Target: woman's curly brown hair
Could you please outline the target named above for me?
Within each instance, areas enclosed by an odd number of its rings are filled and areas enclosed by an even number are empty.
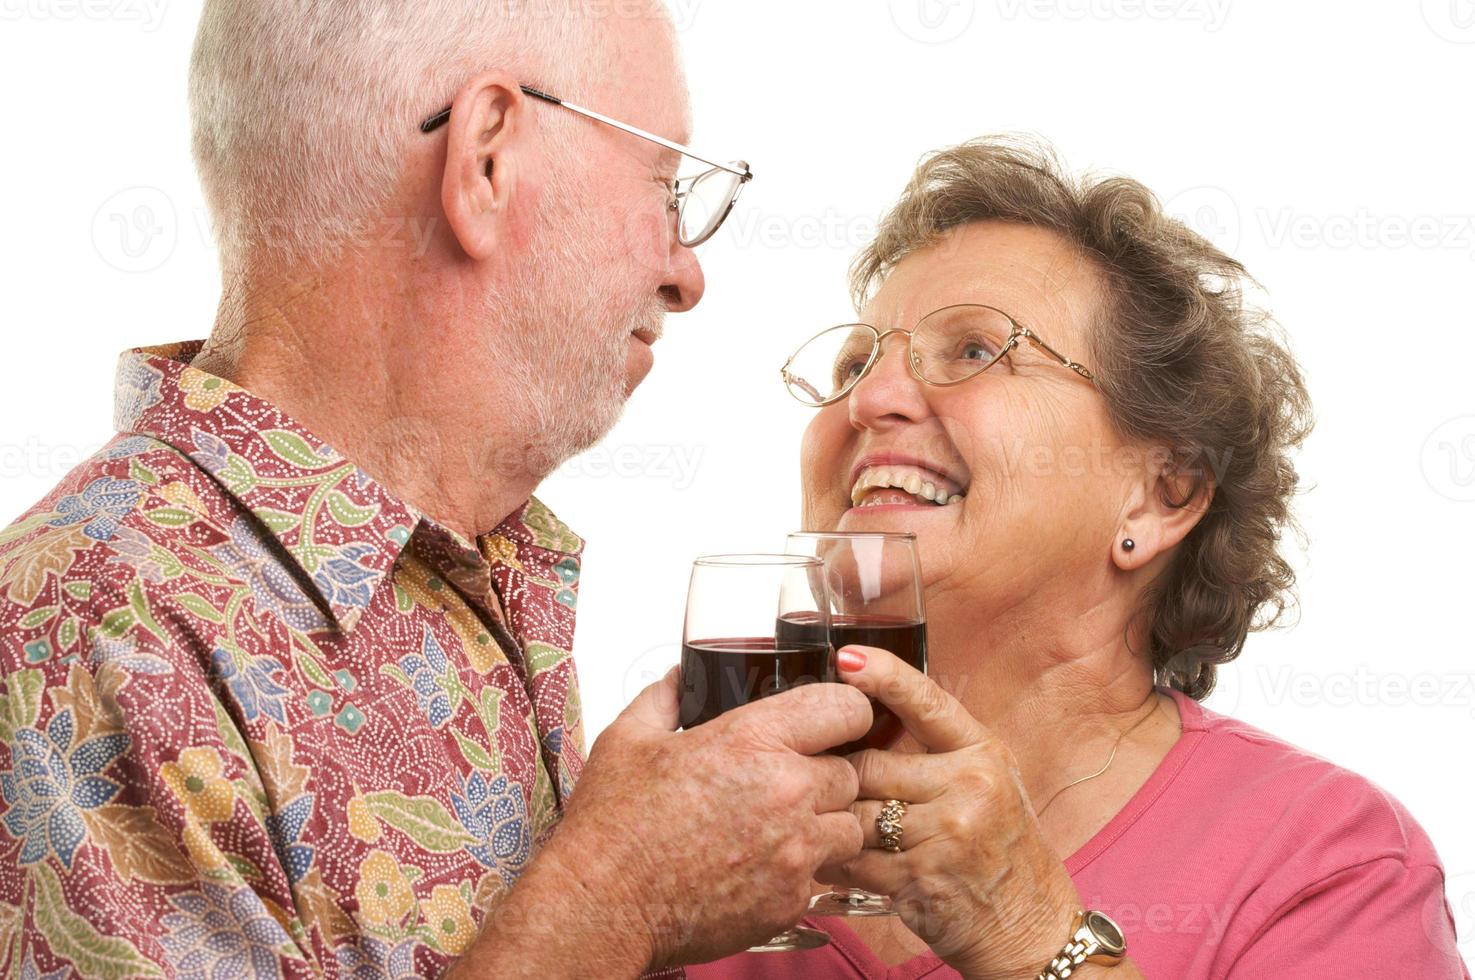
[[[1028,139],[988,136],[925,156],[899,200],[851,267],[851,285],[858,308],[904,255],[935,243],[950,228],[987,219],[1014,222],[1054,231],[1095,261],[1108,294],[1101,323],[1090,333],[1095,379],[1116,427],[1125,437],[1168,449],[1193,486],[1174,506],[1185,506],[1203,491],[1213,494],[1203,517],[1176,549],[1172,563],[1147,591],[1140,614],[1156,679],[1201,700],[1214,688],[1216,667],[1237,657],[1249,631],[1274,625],[1293,602],[1294,571],[1278,551],[1283,531],[1297,528],[1290,507],[1299,480],[1290,456],[1312,427],[1311,408],[1301,371],[1269,315],[1245,302],[1244,288],[1254,282],[1241,264],[1164,212],[1156,197],[1142,183],[1122,177],[1070,177],[1049,147]]]

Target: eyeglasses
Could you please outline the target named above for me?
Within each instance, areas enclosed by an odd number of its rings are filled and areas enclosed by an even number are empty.
[[[669,210],[677,214],[677,231],[680,244],[690,248],[705,242],[716,232],[731,210],[743,187],[753,177],[748,164],[741,160],[721,163],[698,154],[686,147],[646,131],[526,85],[520,85],[521,91],[533,98],[559,106],[654,143],[704,164],[710,168],[694,175],[680,178],[668,185],[670,195]],[[423,133],[432,132],[450,120],[450,106],[421,122],[420,128]]]
[[[912,330],[892,329],[883,332],[865,323],[844,324],[824,330],[801,346],[785,363],[780,373],[792,397],[811,407],[823,407],[844,398],[880,359],[883,340],[894,333],[908,337],[907,358],[912,374],[919,380],[935,386],[949,386],[968,381],[995,365],[1024,340],[1088,381],[1093,381],[1092,371],[1056,351],[1035,333],[995,307],[978,304],[956,304],[939,309],[923,317]]]

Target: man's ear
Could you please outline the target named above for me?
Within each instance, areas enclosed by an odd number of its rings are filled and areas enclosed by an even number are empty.
[[[1124,515],[1112,550],[1113,560],[1123,571],[1142,567],[1179,544],[1200,521],[1210,506],[1215,490],[1213,472],[1199,460],[1186,460],[1163,447],[1156,447],[1149,452],[1140,481]]]
[[[529,108],[527,98],[514,78],[501,70],[489,70],[474,77],[454,96],[447,128],[447,147],[441,191],[442,205],[450,228],[469,257],[478,260],[486,259],[508,238],[509,206],[517,187],[520,156],[528,151],[518,141]]]

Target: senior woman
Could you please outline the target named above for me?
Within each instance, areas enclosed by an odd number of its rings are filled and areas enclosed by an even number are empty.
[[[899,917],[804,919],[832,936],[830,947],[798,953],[744,954],[687,970],[691,978],[1231,978],[1469,978],[1458,956],[1441,864],[1428,838],[1399,803],[1367,780],[1200,704],[1250,631],[1273,621],[1288,600],[1293,572],[1276,551],[1297,480],[1290,456],[1311,422],[1299,367],[1264,318],[1243,302],[1244,268],[1163,213],[1152,194],[1132,179],[1072,180],[1040,146],[987,138],[927,157],[853,270],[862,321],[827,351],[833,371],[787,374],[794,394],[818,408],[803,440],[804,523],[810,529],[915,531],[922,556],[931,650],[930,678],[874,647],[839,651],[842,678],[894,708],[908,732],[894,750],[857,753],[864,851],[820,880],[892,895]],[[877,819],[884,800],[904,801],[899,850],[883,848]]]

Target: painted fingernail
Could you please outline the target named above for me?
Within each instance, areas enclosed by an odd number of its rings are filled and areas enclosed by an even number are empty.
[[[866,655],[851,648],[842,648],[837,654],[837,663],[841,670],[853,672],[863,669],[866,663]]]

